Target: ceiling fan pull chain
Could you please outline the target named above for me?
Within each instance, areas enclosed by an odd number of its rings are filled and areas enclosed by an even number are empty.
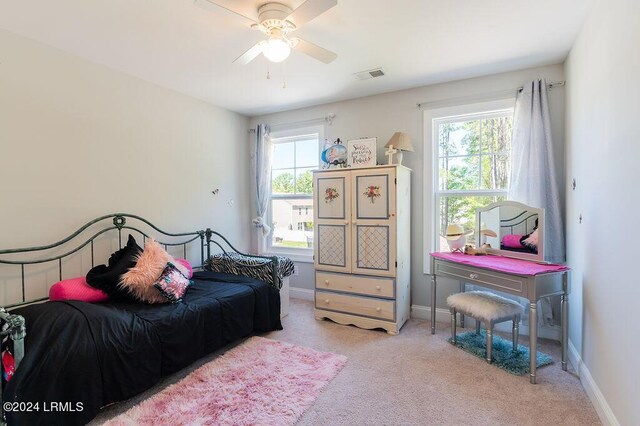
[[[269,80],[270,80],[270,67],[269,65],[270,61],[267,61],[267,72],[266,79]]]
[[[287,88],[286,80],[285,65],[285,61],[282,61],[282,70],[283,80],[283,84],[282,88],[285,89]]]

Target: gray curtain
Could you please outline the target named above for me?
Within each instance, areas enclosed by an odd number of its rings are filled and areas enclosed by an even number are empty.
[[[256,181],[256,212],[256,216],[252,221],[256,228],[261,229],[263,237],[267,237],[272,229],[265,223],[265,216],[268,210],[269,199],[271,190],[271,169],[273,150],[273,145],[270,138],[270,127],[266,124],[260,124],[256,127],[255,136],[255,149],[253,157],[254,169]]]
[[[565,262],[565,242],[562,213],[560,207],[559,188],[555,170],[546,80],[542,79],[526,84],[517,96],[514,117],[511,159],[511,169],[509,199],[545,209],[545,240],[544,244],[545,260],[557,263]]]

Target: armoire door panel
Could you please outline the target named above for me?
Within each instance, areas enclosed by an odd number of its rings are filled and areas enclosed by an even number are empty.
[[[314,212],[314,261],[315,267],[324,270],[351,273],[351,207],[350,194],[351,186],[350,175],[348,171],[335,170],[314,174],[315,207]]]
[[[393,174],[387,171],[382,171],[372,174],[369,170],[369,174],[362,172],[354,172],[352,183],[353,190],[352,194],[354,214],[356,220],[366,219],[375,220],[387,220],[394,211],[393,207],[395,202],[390,185],[394,185]]]
[[[329,266],[347,268],[348,241],[348,234],[346,225],[318,225],[318,264],[325,266]]]
[[[357,267],[362,269],[389,270],[390,249],[389,242],[389,226],[384,226],[356,225],[356,238],[357,242],[356,263]]]
[[[353,225],[353,231],[352,272],[371,275],[395,276],[395,247],[393,223],[359,223]]]
[[[329,176],[316,178],[316,192],[317,218],[321,220],[332,219],[347,219],[348,207],[347,209],[348,197],[348,193],[347,176],[342,175],[338,176],[332,174]]]

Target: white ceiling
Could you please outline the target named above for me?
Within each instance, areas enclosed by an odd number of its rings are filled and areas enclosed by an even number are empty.
[[[0,0],[0,28],[13,32],[157,84],[249,116],[364,96],[423,85],[561,62],[566,56],[586,16],[592,0],[338,0],[338,5],[299,29],[296,35],[336,52],[339,58],[327,65],[294,51],[284,65],[271,63],[271,80],[266,79],[267,61],[261,56],[247,66],[232,64],[233,60],[261,38],[261,34],[248,28],[247,20],[224,10],[208,11],[193,5],[193,0]],[[352,73],[381,66],[387,76],[358,82]],[[262,5],[267,0],[237,0],[238,3]],[[303,0],[278,0],[296,7]],[[288,88],[282,89],[283,71]]]

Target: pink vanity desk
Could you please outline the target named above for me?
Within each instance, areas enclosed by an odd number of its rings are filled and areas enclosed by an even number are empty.
[[[495,255],[477,256],[467,255],[460,253],[436,252],[431,254],[432,279],[431,284],[431,333],[435,335],[436,294],[437,278],[444,277],[458,280],[461,284],[461,290],[464,291],[464,282],[515,295],[529,300],[529,318],[537,318],[537,301],[542,297],[554,295],[561,295],[562,359],[562,369],[566,371],[568,331],[568,299],[567,276],[568,267],[561,265],[540,263]],[[535,355],[537,347],[537,320],[532,327],[531,320],[529,325],[530,357],[530,383],[536,384],[536,372]],[[555,274],[562,274],[562,279],[558,280]],[[465,319],[461,317],[462,327]]]

